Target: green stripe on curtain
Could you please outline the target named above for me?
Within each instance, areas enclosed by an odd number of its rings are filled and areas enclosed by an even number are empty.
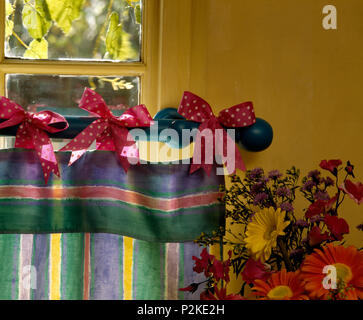
[[[67,300],[78,300],[83,299],[83,292],[84,286],[83,282],[84,276],[84,234],[63,234],[61,242],[62,242],[62,259],[61,282],[61,298]]]
[[[165,267],[161,264],[160,255],[160,246],[164,246],[164,244],[136,240],[134,244],[134,260],[133,269],[134,275],[133,298],[136,300],[152,299],[157,300],[163,299],[162,294],[161,282],[155,282],[154,280],[155,274],[158,274]]]
[[[1,286],[0,295],[0,299],[4,299],[8,300],[13,298],[14,294],[17,294],[17,285],[19,274],[18,266],[19,236],[17,235],[8,235],[5,237],[0,237],[0,257],[1,261],[0,266],[0,280]]]

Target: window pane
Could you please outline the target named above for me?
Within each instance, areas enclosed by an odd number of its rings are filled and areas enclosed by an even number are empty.
[[[101,95],[112,111],[114,115],[121,115],[125,109],[139,104],[139,77],[121,77],[83,76],[41,75],[15,74],[8,74],[6,77],[6,94],[8,98],[16,102],[29,111],[34,112],[44,110],[49,110],[57,112],[64,116],[72,115],[89,116],[88,112],[77,107],[82,95],[85,87],[89,87]]]
[[[68,60],[140,61],[142,0],[27,0],[6,0],[5,56],[9,58]]]

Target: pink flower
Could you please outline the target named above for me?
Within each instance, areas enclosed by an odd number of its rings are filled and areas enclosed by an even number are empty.
[[[345,182],[340,188],[342,190],[347,194],[359,205],[363,202],[363,184],[360,182],[355,183],[347,179]]]
[[[343,239],[343,234],[348,234],[349,232],[349,227],[347,223],[343,218],[339,218],[335,216],[327,215],[325,218],[325,222],[330,231],[335,238],[340,241]]]
[[[342,163],[342,161],[338,159],[336,160],[332,160],[326,161],[328,160],[322,160],[320,164],[320,166],[321,168],[329,171],[333,174],[336,175],[337,173],[337,169]]]
[[[246,263],[246,264],[242,273],[242,279],[249,284],[253,283],[255,280],[259,279],[265,281],[270,277],[271,273],[266,271],[265,269],[265,265],[260,262],[250,258]]]

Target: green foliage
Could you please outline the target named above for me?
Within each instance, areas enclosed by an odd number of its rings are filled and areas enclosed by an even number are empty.
[[[24,56],[24,57],[28,58],[39,59],[47,59],[48,57],[48,41],[43,38],[39,40],[35,39],[30,43],[29,48],[25,51]]]
[[[12,15],[14,11],[14,10],[11,4],[7,0],[6,3],[6,10],[5,15],[6,13],[5,30],[5,37],[6,39],[12,35],[14,24],[15,23],[7,18]]]
[[[122,23],[119,22],[119,16],[117,12],[112,12],[109,19],[109,24],[106,35],[106,48],[107,52],[105,56],[106,58],[110,58],[116,60],[124,60],[128,58],[134,59],[138,58],[135,56],[137,55],[135,51],[132,47],[130,39],[130,35],[126,32],[123,29]]]
[[[140,24],[141,24],[141,7],[140,5],[136,5],[135,9],[134,7],[135,13],[135,18],[137,23]]]
[[[122,26],[119,22],[119,16],[117,12],[113,12],[110,17],[109,22],[109,24],[106,36],[106,45],[107,51],[110,55],[112,58],[116,59],[122,55],[122,33],[123,31]]]
[[[9,17],[14,11],[14,10],[12,6],[9,2],[10,1],[6,0],[6,10],[5,14],[6,12],[6,17]]]
[[[5,25],[5,39],[8,43],[6,47],[6,57],[22,57],[34,59],[60,59],[64,58],[111,59],[124,61],[131,60],[138,60],[140,46],[141,0],[94,0],[90,1],[80,0],[6,0]]]
[[[52,20],[56,22],[60,29],[66,34],[68,34],[72,26],[73,21],[79,17],[85,0],[46,0]]]
[[[45,36],[51,26],[52,22],[49,15],[47,4],[44,0],[35,0],[35,3],[33,4],[29,1],[24,4],[22,14],[23,24],[27,29],[32,38],[40,40]]]

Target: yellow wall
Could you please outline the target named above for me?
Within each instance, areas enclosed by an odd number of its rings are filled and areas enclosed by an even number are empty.
[[[344,162],[349,159],[356,167],[356,176],[363,182],[363,149],[360,145],[362,139],[363,107],[363,45],[363,0],[146,0],[149,4],[149,26],[145,33],[147,40],[145,65],[117,66],[93,66],[91,71],[83,68],[83,73],[106,73],[122,70],[132,73],[142,73],[146,70],[143,100],[153,114],[164,107],[177,107],[184,90],[190,90],[209,101],[215,112],[243,101],[254,101],[257,116],[266,119],[273,126],[275,137],[272,145],[268,150],[258,153],[241,152],[248,168],[260,166],[267,170],[274,169],[284,170],[294,165],[302,169],[303,174],[318,166],[321,159],[341,158]],[[363,206],[358,206],[348,198],[341,213],[351,226],[351,234],[345,238],[348,242],[362,247],[362,235],[354,227],[363,221]],[[327,31],[322,28],[322,7],[328,4],[336,5],[338,12],[338,30]],[[1,66],[0,78],[3,84],[3,72],[13,72],[19,67],[28,72],[48,72],[47,65],[35,66],[29,63],[21,66]],[[61,64],[54,72],[67,74],[82,71],[71,64]],[[154,22],[160,20],[160,25]]]
[[[191,8],[191,27],[179,32],[179,39],[170,39],[164,46],[164,50],[168,51],[168,45],[184,50],[184,60],[178,60],[187,71],[164,70],[164,85],[169,87],[168,96],[161,107],[178,105],[183,90],[190,90],[206,99],[216,111],[243,101],[253,101],[257,115],[269,121],[274,130],[275,137],[272,145],[268,150],[258,153],[242,152],[248,168],[259,166],[268,169],[286,169],[294,165],[301,168],[303,174],[317,167],[322,159],[340,158],[344,161],[349,160],[356,165],[356,177],[363,182],[363,148],[361,144],[363,137],[363,40],[363,0],[198,0],[188,1],[180,0]],[[347,198],[340,214],[346,219],[351,227],[351,234],[346,237],[348,242],[362,247],[362,232],[356,231],[355,226],[363,222],[363,206],[359,206]],[[338,29],[326,31],[322,26],[322,8],[329,4],[336,5],[338,17]],[[183,28],[183,22],[170,16],[170,25],[175,28]],[[186,42],[192,29],[190,44]]]

